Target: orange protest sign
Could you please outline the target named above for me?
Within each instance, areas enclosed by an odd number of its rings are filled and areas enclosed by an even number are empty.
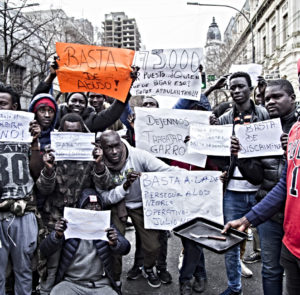
[[[61,92],[94,92],[99,93],[113,97],[123,102],[125,101],[133,79],[130,78],[131,66],[134,56],[134,50],[89,45],[85,45],[69,43],[56,43],[56,51],[59,58],[58,62],[59,68],[57,71],[57,75]]]

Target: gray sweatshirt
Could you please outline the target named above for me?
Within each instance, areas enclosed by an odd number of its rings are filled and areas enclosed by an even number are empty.
[[[181,170],[180,168],[167,165],[162,161],[158,159],[150,153],[140,149],[132,147],[125,141],[123,141],[128,151],[128,156],[125,163],[123,167],[120,171],[120,173],[115,173],[112,171],[110,171],[111,174],[119,179],[123,179],[121,183],[113,189],[109,190],[105,190],[105,180],[107,180],[107,173],[110,172],[106,169],[105,173],[102,175],[103,181],[102,189],[99,189],[100,185],[96,188],[98,192],[102,195],[104,202],[108,205],[117,203],[124,199],[127,208],[132,209],[136,209],[142,207],[142,194],[140,185],[140,181],[138,178],[135,182],[134,181],[126,192],[124,189],[123,184],[126,180],[126,172],[129,170],[133,170],[137,172],[155,172],[176,171]]]

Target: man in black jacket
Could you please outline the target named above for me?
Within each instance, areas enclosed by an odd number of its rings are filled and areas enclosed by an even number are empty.
[[[283,229],[284,211],[284,207],[282,210],[274,215],[271,219],[261,224],[258,228],[261,245],[262,265],[262,277],[264,294],[281,295],[282,293],[283,268],[280,264],[280,257],[282,240],[284,233]],[[253,183],[261,185],[256,194],[256,200],[261,201],[267,194],[278,182],[282,171],[285,166],[286,160],[286,156],[272,156],[252,159],[238,159],[238,166],[243,176]],[[296,98],[293,87],[289,81],[281,79],[268,82],[265,92],[265,105],[269,113],[271,118],[280,118],[284,135],[282,138],[286,140],[289,132],[292,126],[297,120],[295,113],[296,108],[295,103]],[[238,139],[235,139],[235,148],[238,150],[239,144]]]
[[[56,285],[49,294],[54,295],[64,294],[65,295],[78,293],[87,295],[91,294],[108,295],[122,294],[114,281],[112,275],[112,264],[111,257],[112,253],[117,253],[120,255],[125,255],[129,253],[130,249],[130,243],[113,227],[106,230],[109,242],[102,240],[83,240],[72,238],[64,240],[64,232],[67,227],[67,219],[61,218],[55,225],[55,230],[42,242],[40,247],[41,251],[46,257],[59,250],[61,251],[61,256],[56,275]],[[77,207],[85,209],[99,211],[103,209],[103,203],[100,197],[94,189],[85,189]]]
[[[209,122],[213,125],[218,124],[222,125],[229,124],[233,124],[233,136],[234,134],[234,126],[237,124],[244,124],[261,121],[269,119],[269,116],[265,108],[259,106],[255,106],[254,102],[250,100],[250,95],[252,90],[252,86],[250,77],[247,73],[241,72],[236,72],[231,75],[229,79],[230,81],[229,86],[234,105],[232,109],[224,114],[219,119],[212,115]],[[258,187],[247,181],[240,172],[237,166],[237,159],[236,155],[232,154],[230,164],[228,171],[228,178],[227,187],[224,194],[223,206],[224,222],[226,223],[230,220],[236,219],[241,217],[250,210],[255,203],[255,197]],[[238,245],[225,253],[225,262],[228,280],[228,288],[220,295],[235,295],[242,294],[241,275],[240,252],[240,248]]]

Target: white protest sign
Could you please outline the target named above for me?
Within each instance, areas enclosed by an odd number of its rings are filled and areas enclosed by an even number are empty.
[[[55,160],[58,161],[66,160],[89,161],[93,160],[92,152],[94,147],[91,142],[95,142],[95,133],[66,132],[51,132],[51,148],[53,148],[55,152]]]
[[[67,227],[64,233],[66,239],[73,238],[77,238],[87,240],[108,240],[105,230],[110,227],[110,221],[111,211],[98,211],[82,209],[65,207],[64,210],[64,218],[68,220]]]
[[[136,116],[135,125],[135,133],[136,147],[147,151],[157,157],[161,157],[180,161],[205,168],[206,160],[206,156],[195,153],[187,154],[187,146],[184,142],[185,138],[189,133],[189,127],[191,123],[196,122],[205,124],[209,124],[209,117],[212,112],[204,111],[182,110],[176,109],[144,108],[135,107]]]
[[[29,129],[29,124],[34,118],[34,113],[28,112],[18,111],[4,110],[0,110],[0,142],[31,142],[32,138]]]
[[[140,180],[142,192],[145,228],[165,230],[169,230],[195,217],[204,217],[223,224],[223,198],[222,183],[220,179],[221,172],[217,171],[176,171],[172,172],[143,173]]]
[[[196,100],[200,100],[201,90],[201,77],[199,74],[198,68],[203,58],[203,48],[194,48],[190,49],[155,49],[148,51],[136,51],[133,64],[140,67],[138,76],[131,89],[131,93],[138,95],[154,95],[180,97]]]
[[[261,75],[262,73],[262,65],[260,64],[256,64],[250,63],[252,64],[244,64],[236,65],[232,65],[229,71],[230,73],[239,72],[245,72],[249,74],[252,82],[252,86],[256,86],[257,84],[257,77]]]
[[[230,145],[231,141],[230,138],[232,134],[232,125],[214,125],[194,124],[194,123],[190,125],[190,140],[188,144],[188,153],[192,152],[193,153],[197,152],[201,154],[219,156],[230,156]]]
[[[264,156],[282,155],[283,151],[281,147],[280,137],[283,133],[280,120],[279,118],[245,125],[235,125],[235,132],[240,144],[241,148],[238,154],[238,158],[248,158]]]

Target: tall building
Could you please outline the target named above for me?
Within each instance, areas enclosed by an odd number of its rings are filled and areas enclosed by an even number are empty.
[[[222,57],[224,44],[222,41],[221,34],[218,26],[215,20],[214,16],[212,22],[208,28],[207,37],[205,48],[205,70],[207,75],[218,75],[222,74],[222,72],[220,68],[220,65],[222,61]]]
[[[300,57],[300,0],[246,0],[242,11],[248,19],[248,21],[241,14],[237,13],[234,19],[231,20],[224,35],[225,46],[228,48],[228,52],[224,58],[222,66],[229,69],[231,64],[252,63],[252,52],[254,52],[255,62],[263,65],[263,75],[268,79],[286,78],[292,83],[299,100],[299,85],[297,73],[297,61]],[[252,31],[254,40],[252,47]]]
[[[215,80],[219,78],[222,75],[226,73],[225,69],[221,66],[224,54],[224,43],[222,40],[221,34],[218,26],[216,22],[215,17],[213,17],[212,22],[209,27],[207,32],[207,36],[205,48],[205,70],[207,82],[208,86],[215,83]],[[225,100],[228,101],[228,96],[225,90],[218,90],[214,91],[212,95],[210,95],[209,100],[212,106],[214,106],[219,103]]]
[[[141,46],[141,40],[139,31],[136,22],[135,18],[130,18],[123,12],[114,12],[109,14],[105,14],[105,20],[103,23],[102,45],[104,46],[122,48],[132,49],[138,51]]]

